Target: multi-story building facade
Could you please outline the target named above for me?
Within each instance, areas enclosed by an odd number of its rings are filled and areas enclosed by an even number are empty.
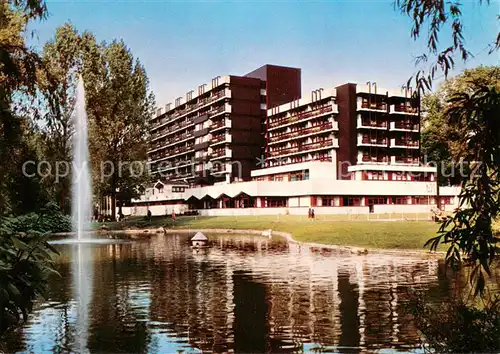
[[[262,132],[262,126],[265,121],[266,109],[301,96],[300,69],[267,65],[244,76],[219,76],[212,79],[210,83],[200,85],[197,89],[188,92],[163,108],[159,108],[156,115],[150,122],[151,145],[148,153],[151,171],[155,175],[164,180],[186,180],[196,185],[203,185],[221,182],[230,182],[250,179],[250,170],[256,169],[256,156],[261,156],[264,139]]]
[[[349,83],[333,88],[315,90],[301,98],[300,69],[266,65],[246,75],[217,77],[161,109],[151,121],[151,149],[149,153],[152,173],[157,175],[159,181],[182,181],[189,184],[182,196],[174,200],[159,190],[149,192],[156,197],[145,197],[136,201],[136,206],[155,206],[155,210],[174,210],[197,209],[212,215],[257,213],[272,213],[261,208],[286,208],[289,213],[302,213],[302,208],[321,207],[320,213],[355,213],[407,211],[420,212],[440,203],[453,207],[457,201],[457,188],[442,188],[437,199],[436,168],[421,164],[420,147],[420,101],[410,90],[390,90],[377,87],[376,83],[357,84]]]

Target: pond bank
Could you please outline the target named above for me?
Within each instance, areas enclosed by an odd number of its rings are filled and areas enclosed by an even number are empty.
[[[146,220],[142,217],[134,217],[121,222],[105,223],[105,227],[110,230],[120,230],[133,229],[138,230],[163,228],[176,230],[185,229],[195,230],[206,229],[217,229],[222,230],[233,229],[242,232],[246,230],[271,230],[293,235],[293,240],[300,242],[315,244],[372,249],[426,251],[423,246],[428,240],[436,235],[439,225],[429,221],[410,221],[406,220],[394,221],[366,221],[340,220],[335,216],[324,216],[320,219],[311,220],[305,216],[283,215],[274,216],[216,217],[185,216],[179,217],[174,221],[169,217],[154,217],[150,220]],[[96,231],[104,224],[95,224]]]
[[[292,233],[281,231],[272,230],[272,237],[281,237],[285,239],[289,242],[313,248],[323,248],[337,250],[355,255],[378,254],[405,256],[416,256],[434,258],[442,258],[445,252],[431,252],[424,249],[405,249],[401,248],[395,249],[373,248],[353,246],[349,245],[340,245],[320,243],[297,240],[293,237]],[[199,231],[208,234],[214,234],[251,235],[263,237],[269,237],[265,234],[268,230],[248,229],[209,228],[147,228],[135,228],[115,230],[102,229],[97,231],[101,235],[113,235],[136,234],[135,240],[147,237],[154,234],[173,234],[184,233],[193,234]],[[58,233],[54,236],[69,236],[74,233]]]

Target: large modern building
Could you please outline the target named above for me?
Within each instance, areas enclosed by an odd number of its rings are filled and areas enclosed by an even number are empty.
[[[265,141],[262,131],[266,116],[267,109],[298,98],[301,94],[300,69],[267,65],[244,76],[219,76],[212,79],[210,83],[203,84],[162,108],[158,108],[157,115],[150,121],[151,147],[149,154],[151,170],[161,180],[185,180],[196,185],[204,185],[219,182],[231,182],[250,179],[250,171],[256,168],[256,157],[262,156]],[[238,161],[239,170],[233,169],[232,161]]]
[[[303,213],[304,208],[317,207],[316,212],[327,214],[407,211],[412,212],[427,211],[438,204],[454,208],[458,189],[453,187],[441,188],[438,194],[435,178],[436,168],[421,164],[420,147],[420,99],[407,89],[391,90],[378,87],[376,83],[357,84],[349,83],[332,88],[323,88],[301,95],[301,69],[266,65],[243,76],[219,76],[161,108],[151,120],[151,149],[149,153],[151,171],[158,180],[140,199],[134,201],[133,213],[145,214],[149,208],[155,214],[181,213],[193,208],[206,215],[294,213]]]

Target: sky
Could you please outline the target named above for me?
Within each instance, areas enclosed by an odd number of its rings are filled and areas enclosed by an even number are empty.
[[[153,0],[133,1],[97,0],[93,1],[47,0],[49,18],[30,27],[36,34],[28,40],[31,45],[41,48],[45,42],[54,36],[56,28],[70,21],[79,31],[90,30],[100,40],[122,39],[145,66],[158,105],[165,104],[219,75],[243,75],[265,64],[273,64],[302,68],[302,95],[318,87],[333,87],[347,82],[364,83],[375,80],[381,88],[399,88],[415,71],[414,58],[425,50],[425,41],[413,41],[410,36],[411,20],[395,11],[392,0],[324,0],[320,1],[252,0],[233,1]],[[467,48],[476,56],[466,64],[458,63],[456,72],[480,65],[499,65],[498,53],[489,56],[486,45],[495,39],[500,27],[496,17],[500,10],[500,0],[491,0],[490,5],[480,5],[478,0],[465,0],[463,9]]]

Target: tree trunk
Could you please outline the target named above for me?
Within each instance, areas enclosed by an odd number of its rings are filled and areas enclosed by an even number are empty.
[[[441,211],[441,205],[439,189],[439,172],[440,170],[438,166],[436,173],[436,205],[439,211],[440,209]]]
[[[116,219],[116,192],[114,189],[111,193],[111,216],[113,221],[117,220]]]
[[[116,221],[116,173],[117,172],[113,173],[111,180],[111,216],[113,221]],[[117,164],[113,165],[116,166],[116,165]]]

